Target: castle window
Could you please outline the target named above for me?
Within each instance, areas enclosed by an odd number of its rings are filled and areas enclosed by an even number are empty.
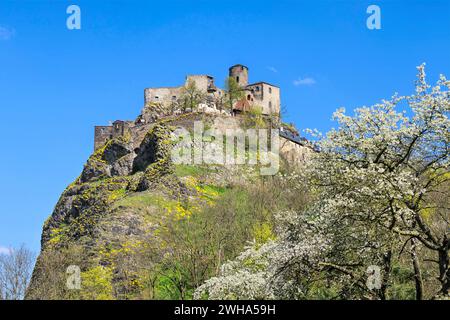
[[[251,95],[248,95],[247,98],[247,100],[251,100]]]
[[[272,107],[272,103],[273,102],[269,101],[269,108],[271,111]]]
[[[257,86],[255,87],[256,91],[257,92],[261,91],[260,90],[259,86]]]
[[[158,100],[159,98],[159,96],[155,96],[155,100]]]
[[[172,100],[175,101],[177,97],[176,96],[172,96]]]
[[[269,93],[272,93],[272,89],[273,88],[269,87]]]
[[[237,83],[239,83],[239,76],[237,76],[236,79]]]

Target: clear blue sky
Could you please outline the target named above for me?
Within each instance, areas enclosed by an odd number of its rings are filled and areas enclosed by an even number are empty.
[[[143,104],[143,88],[153,86],[172,86],[181,84],[186,73],[211,74],[222,84],[229,66],[240,62],[250,67],[250,81],[267,81],[281,86],[282,104],[288,111],[287,120],[295,122],[300,129],[315,128],[325,131],[333,125],[330,119],[333,110],[342,106],[351,109],[389,97],[396,91],[405,95],[412,91],[417,65],[427,62],[427,72],[434,81],[441,72],[450,76],[450,1],[211,1],[17,1],[0,0],[0,133],[2,138],[0,164],[0,248],[24,243],[37,252],[43,223],[50,214],[64,188],[80,174],[83,165],[93,149],[93,127],[117,119],[135,119]],[[82,12],[82,30],[69,31],[66,27],[66,7],[71,4],[80,5]],[[366,9],[372,3],[381,7],[382,30],[366,29]]]

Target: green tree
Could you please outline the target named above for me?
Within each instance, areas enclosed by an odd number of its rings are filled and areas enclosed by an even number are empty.
[[[416,298],[449,298],[450,284],[449,250],[450,246],[449,226],[450,218],[450,172],[450,82],[443,75],[433,88],[426,82],[424,66],[420,65],[415,95],[396,97],[370,107],[357,108],[353,116],[346,115],[342,108],[333,114],[339,126],[317,141],[319,152],[315,152],[301,173],[298,183],[309,187],[316,199],[304,210],[291,210],[277,215],[274,225],[278,231],[276,239],[261,246],[253,245],[232,261],[225,264],[219,277],[212,278],[196,290],[195,297],[215,299],[231,298],[248,299],[295,299],[323,297],[349,299],[385,299],[403,297]],[[438,285],[423,281],[433,277],[438,279]],[[434,263],[422,269],[426,262]]]
[[[183,89],[180,99],[181,105],[183,109],[183,113],[184,112],[188,109],[192,111],[196,110],[199,104],[205,102],[206,98],[206,93],[202,92],[196,85],[195,81],[191,80],[189,80],[187,84]]]
[[[245,94],[243,90],[239,85],[236,80],[232,77],[228,77],[225,82],[226,100],[231,112],[233,109],[233,107],[236,102],[244,97]]]

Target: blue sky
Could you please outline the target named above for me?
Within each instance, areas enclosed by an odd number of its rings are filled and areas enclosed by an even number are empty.
[[[76,1],[0,1],[0,105],[2,148],[0,160],[0,248],[24,244],[38,252],[43,221],[50,215],[63,189],[80,174],[84,163],[93,150],[93,127],[118,119],[135,119],[143,105],[144,87],[181,85],[186,74],[212,74],[221,85],[230,66],[239,62],[250,68],[250,81],[264,80],[281,86],[282,104],[287,110],[286,120],[294,122],[300,129],[315,128],[326,132],[333,124],[330,120],[332,112],[339,107],[353,108],[374,103],[397,92],[404,94],[412,93],[417,65],[426,61],[428,74],[433,81],[441,72],[450,76],[450,1],[229,1]],[[72,3],[81,7],[82,30],[66,29],[66,9]],[[367,8],[371,3],[381,7],[382,30],[370,30],[366,28]]]

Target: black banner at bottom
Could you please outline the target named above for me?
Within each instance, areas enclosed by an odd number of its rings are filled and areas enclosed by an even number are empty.
[[[141,320],[150,319],[188,320],[207,319],[234,319],[238,320],[255,319],[273,320],[286,319],[308,319],[327,316],[360,319],[372,317],[385,317],[393,309],[401,314],[403,319],[412,316],[416,317],[422,312],[437,312],[439,308],[445,313],[450,305],[449,301],[423,301],[419,302],[411,301],[0,301],[0,313],[8,311],[17,316],[24,312],[36,316],[42,313],[47,319],[56,316],[59,320],[67,318],[89,318],[98,313],[102,320],[111,317],[120,317],[127,320],[131,317],[137,317]]]

